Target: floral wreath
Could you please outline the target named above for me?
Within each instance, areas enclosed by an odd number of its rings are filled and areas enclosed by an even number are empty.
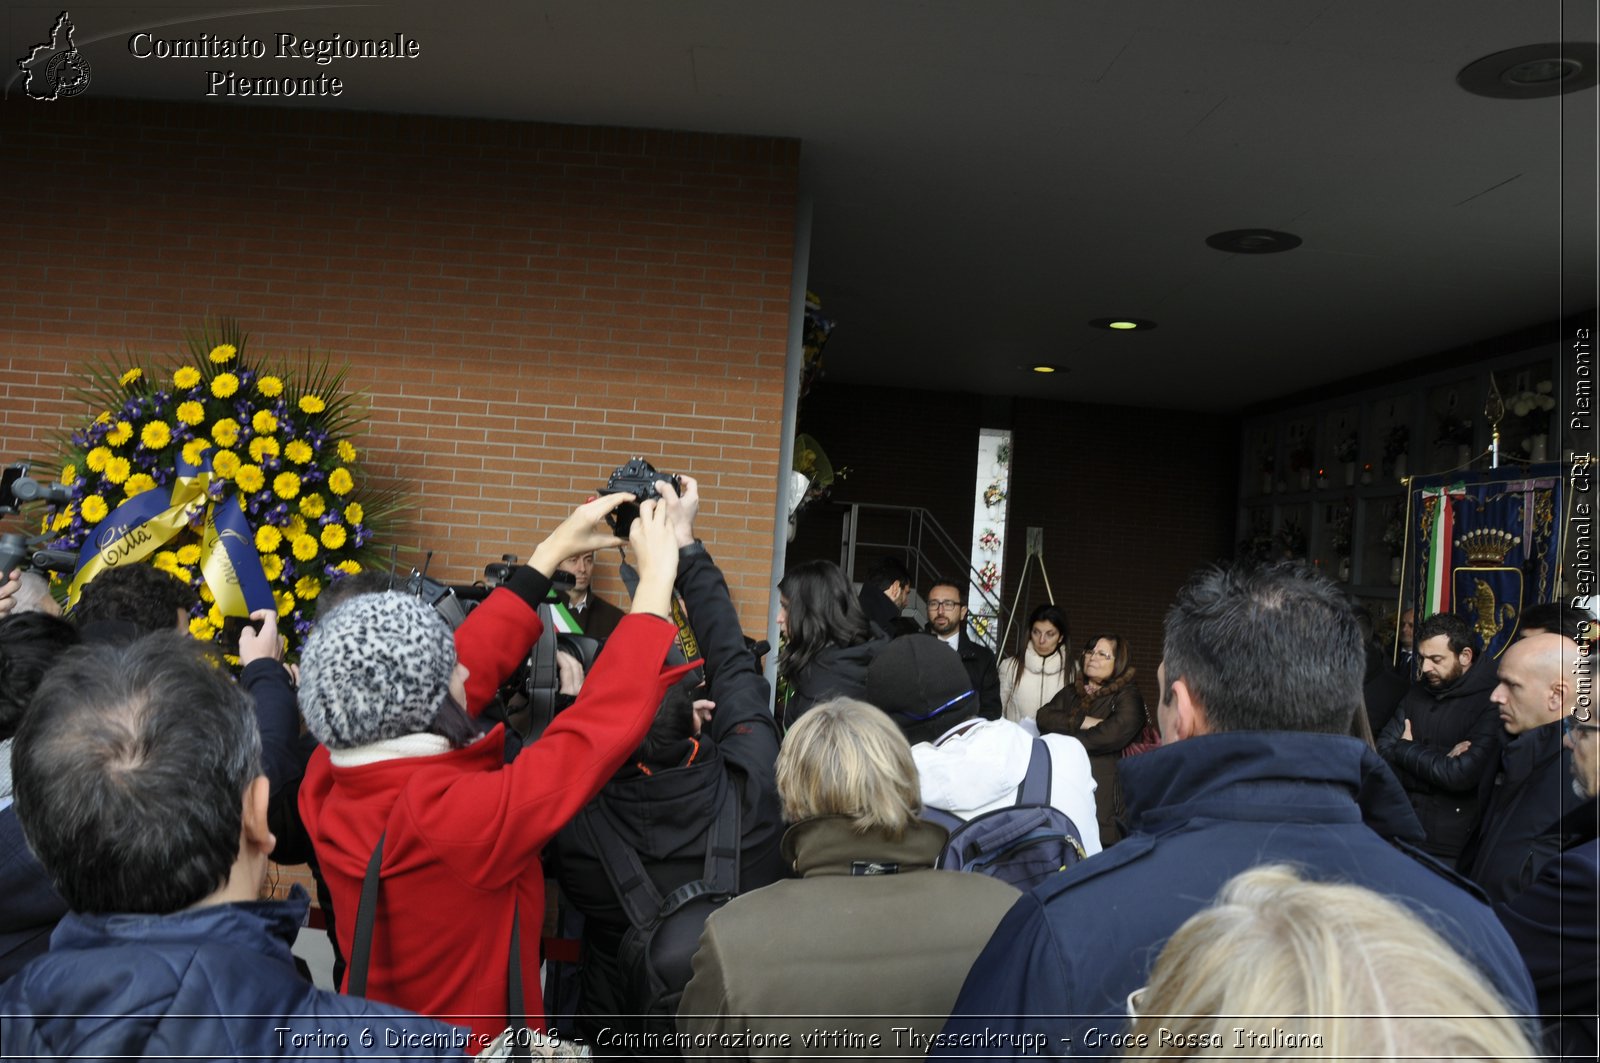
[[[96,574],[116,565],[147,562],[191,585],[200,599],[191,611],[190,632],[197,640],[220,642],[225,618],[274,607],[291,657],[309,630],[315,600],[330,579],[369,567],[374,535],[389,531],[403,499],[397,488],[374,491],[363,480],[351,434],[362,421],[344,384],[344,371],[309,356],[298,374],[246,356],[246,336],[231,322],[190,337],[188,358],[149,373],[132,358],[97,366],[76,394],[97,411],[90,423],[61,440],[60,481],[70,488],[71,502],[44,521],[53,548],[79,551],[78,565],[64,592],[69,608]]]

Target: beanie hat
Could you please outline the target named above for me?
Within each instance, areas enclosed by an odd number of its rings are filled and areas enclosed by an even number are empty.
[[[303,648],[300,666],[299,703],[308,727],[317,740],[331,749],[346,749],[429,729],[446,696],[457,659],[451,630],[435,610],[412,596],[392,591],[360,595],[340,605],[314,627]]]
[[[938,638],[923,633],[896,638],[882,649],[868,668],[866,683],[866,700],[892,716],[903,730],[926,730],[918,725],[926,721],[936,735],[977,713],[978,705],[970,679],[958,653]]]

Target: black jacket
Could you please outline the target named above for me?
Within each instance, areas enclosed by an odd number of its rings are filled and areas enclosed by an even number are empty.
[[[1563,847],[1557,858],[1545,864],[1532,884],[1511,901],[1495,905],[1495,910],[1517,946],[1532,977],[1545,1025],[1546,1046],[1562,1059],[1595,1060],[1597,1045],[1596,1002],[1600,997],[1600,930],[1597,926],[1597,913],[1600,909],[1600,843],[1595,834],[1600,812],[1591,798],[1571,811],[1562,823]]]
[[[1480,818],[1479,785],[1496,764],[1505,733],[1496,707],[1488,698],[1498,680],[1492,659],[1482,657],[1459,679],[1436,692],[1420,681],[1412,685],[1378,739],[1378,751],[1394,771],[1411,800],[1427,836],[1422,848],[1448,862],[1455,862]],[[1458,757],[1449,757],[1449,751],[1461,741],[1470,741],[1472,747]],[[1406,720],[1411,720],[1413,735],[1411,742],[1401,738]]]
[[[768,707],[769,687],[748,650],[723,577],[702,548],[690,547],[681,552],[678,583],[705,662],[709,696],[717,706],[695,749],[685,749],[686,764],[648,774],[632,764],[621,769],[589,806],[600,814],[590,820],[598,830],[609,830],[636,852],[662,895],[703,876],[707,833],[731,787],[742,784],[740,893],[774,882],[785,873],[779,848],[783,830],[774,777],[779,739]],[[585,916],[578,1031],[592,1038],[604,1027],[634,1029],[615,1017],[639,1013],[641,1002],[625,999],[616,959],[628,922],[588,834],[575,822],[562,831],[556,842],[559,881],[564,895]]]
[[[780,711],[783,732],[791,729],[801,716],[817,703],[835,697],[865,698],[867,669],[880,651],[890,640],[885,636],[849,647],[831,646],[822,649],[798,674],[788,677],[789,694]]]
[[[1503,748],[1495,770],[1486,773],[1480,788],[1482,820],[1463,853],[1458,868],[1483,889],[1493,904],[1509,900],[1531,884],[1544,865],[1560,853],[1563,833],[1560,821],[1583,801],[1571,786],[1571,753],[1562,745],[1562,727],[1559,720],[1514,736]]]
[[[858,600],[868,620],[883,634],[893,634],[896,620],[902,615],[902,610],[880,589],[866,582],[859,592]]]

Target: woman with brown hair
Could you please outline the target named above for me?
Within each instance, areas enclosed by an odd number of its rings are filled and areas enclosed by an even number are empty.
[[[1041,734],[1059,733],[1078,738],[1090,755],[1091,768],[1096,784],[1096,805],[1102,846],[1108,846],[1122,837],[1117,823],[1124,811],[1117,765],[1124,750],[1135,740],[1149,721],[1142,696],[1135,685],[1136,670],[1130,665],[1131,647],[1125,638],[1109,633],[1093,637],[1085,643],[1074,680],[1040,709],[1035,720]]]

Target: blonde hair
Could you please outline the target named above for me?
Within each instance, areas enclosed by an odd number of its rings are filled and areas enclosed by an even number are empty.
[[[1538,1056],[1528,1036],[1484,977],[1413,913],[1373,891],[1354,885],[1306,882],[1288,865],[1269,865],[1242,872],[1227,883],[1215,904],[1191,917],[1171,938],[1156,961],[1148,987],[1130,1001],[1136,1046],[1125,1055],[1142,1058],[1190,1058],[1194,1055],[1390,1059],[1523,1059]]]
[[[837,698],[820,703],[807,711],[785,737],[776,763],[776,781],[785,819],[791,823],[827,815],[847,816],[858,833],[877,830],[898,839],[920,812],[920,783],[907,738],[889,717],[874,706],[855,699]]]

